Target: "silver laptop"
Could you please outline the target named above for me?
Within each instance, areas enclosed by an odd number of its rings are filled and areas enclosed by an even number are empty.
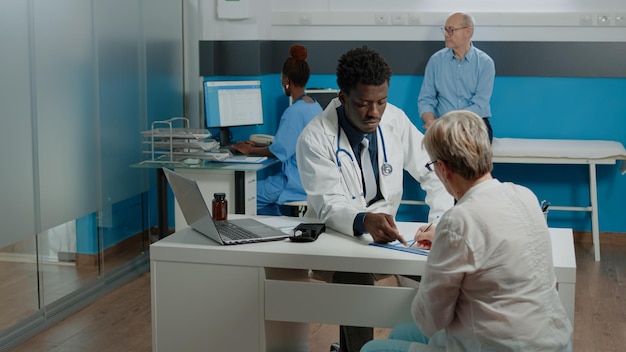
[[[221,221],[214,221],[207,205],[195,180],[183,176],[168,169],[162,168],[165,174],[180,207],[186,221],[189,226],[202,234],[223,245],[241,244],[246,243],[271,241],[284,239],[289,237],[289,235],[274,227],[269,226],[254,219],[241,219]]]

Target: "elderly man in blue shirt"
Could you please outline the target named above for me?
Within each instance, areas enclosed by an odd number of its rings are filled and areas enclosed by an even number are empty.
[[[448,17],[442,30],[444,35],[446,48],[440,50],[432,55],[426,66],[424,78],[418,99],[418,112],[424,123],[424,129],[428,129],[435,119],[451,110],[469,110],[483,118],[488,130],[490,141],[494,138],[489,120],[491,116],[490,100],[492,94],[495,76],[495,66],[491,57],[474,46],[471,41],[474,31],[475,21],[471,15],[464,13],[453,13]]]

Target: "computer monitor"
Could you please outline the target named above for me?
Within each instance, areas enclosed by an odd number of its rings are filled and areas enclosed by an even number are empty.
[[[263,123],[263,112],[261,88],[261,80],[242,80],[232,81],[207,81],[203,82],[206,128],[220,128],[220,145],[225,146],[230,144],[230,131],[228,127],[258,125]]]
[[[324,110],[330,102],[330,101],[338,96],[339,91],[338,89],[324,88],[310,88],[305,90],[305,94],[317,100]],[[290,105],[292,104],[292,100],[290,96]]]

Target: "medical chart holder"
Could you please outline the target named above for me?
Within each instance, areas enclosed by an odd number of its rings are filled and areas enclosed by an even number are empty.
[[[151,129],[142,132],[142,136],[147,139],[142,142],[150,145],[150,150],[142,153],[150,155],[150,159],[142,161],[141,163],[177,164],[182,164],[184,159],[190,158],[216,160],[230,156],[217,153],[206,153],[205,151],[218,148],[219,144],[213,139],[206,141],[212,135],[207,129],[193,129],[189,128],[189,119],[182,117],[175,117],[170,119],[152,122]],[[183,128],[174,127],[174,123],[178,121],[183,121]]]

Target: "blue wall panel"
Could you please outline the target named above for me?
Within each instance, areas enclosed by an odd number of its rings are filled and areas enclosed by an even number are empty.
[[[556,78],[534,77],[496,77],[492,102],[494,133],[497,137],[543,138],[566,139],[600,139],[626,141],[626,100],[623,95],[626,90],[626,78]]]
[[[496,77],[492,101],[494,136],[499,137],[566,139],[592,139],[615,140],[626,144],[626,99],[622,98],[626,90],[626,78],[592,78]],[[589,205],[588,180],[588,168],[584,165],[517,165],[495,164],[493,175],[502,181],[510,181],[527,186],[535,192],[540,200],[547,199],[555,205],[570,205],[585,206]],[[620,176],[616,165],[599,165],[597,171],[600,230],[607,232],[626,232],[626,221],[623,216],[622,200],[626,194],[626,176]],[[233,131],[237,139],[246,138],[247,134],[256,132],[272,134],[287,103],[278,81],[279,75],[266,75],[262,78],[266,120],[265,125]],[[420,130],[422,125],[417,113],[416,101],[423,76],[403,75],[393,75],[390,86],[389,101],[402,108]],[[590,213],[552,211],[549,216],[549,225],[556,227],[572,227],[576,230],[590,231]],[[421,207],[402,206],[397,217],[401,220],[425,221],[426,213]],[[308,87],[337,88],[335,74],[312,75]],[[406,180],[405,199],[423,199],[423,193],[414,180]]]

